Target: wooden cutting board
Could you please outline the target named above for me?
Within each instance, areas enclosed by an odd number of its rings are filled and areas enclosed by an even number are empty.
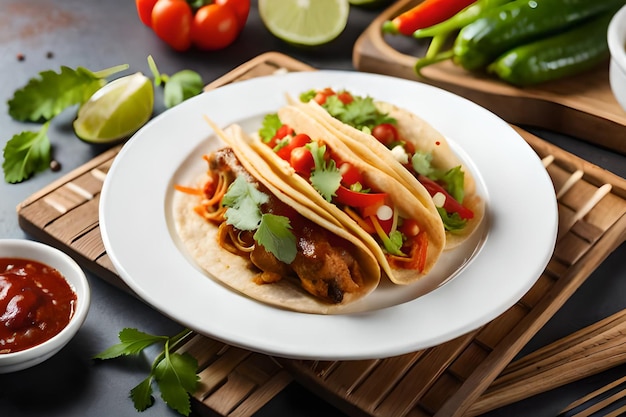
[[[381,31],[382,24],[424,0],[399,0],[382,12],[368,27],[358,39],[353,50],[353,65],[360,71],[384,74],[425,82],[445,89],[467,98],[487,108],[512,124],[540,127],[576,137],[613,150],[626,155],[626,111],[620,107],[611,91],[608,76],[608,62],[594,70],[580,75],[530,88],[516,88],[482,74],[468,72],[448,61],[427,67],[422,72],[425,77],[416,76],[414,65],[425,51],[424,42],[400,35],[383,35]]]
[[[205,416],[251,417],[294,379],[351,416],[409,417],[430,416],[448,417],[473,415],[513,402],[538,392],[516,388],[540,376],[533,369],[537,363],[547,366],[544,356],[511,363],[515,356],[613,250],[626,239],[626,180],[621,178],[548,143],[520,128],[513,126],[543,160],[557,193],[559,213],[559,239],[550,262],[531,290],[517,303],[496,319],[473,332],[433,348],[385,359],[350,361],[302,361],[271,357],[230,346],[196,333],[179,348],[198,358],[200,385],[193,397],[194,411]],[[122,146],[118,146],[105,152],[29,197],[17,207],[18,223],[28,234],[63,250],[97,276],[128,291],[109,259],[100,236],[98,206],[101,188],[111,165]],[[207,86],[207,90],[249,78],[285,71],[307,71],[313,68],[282,54],[268,53],[254,58]],[[585,358],[576,363],[586,370],[578,374],[579,379],[603,368],[584,368]],[[541,385],[544,392],[569,380],[561,379]],[[550,353],[570,347],[572,343],[564,343]],[[514,395],[510,395],[507,386],[515,387]]]

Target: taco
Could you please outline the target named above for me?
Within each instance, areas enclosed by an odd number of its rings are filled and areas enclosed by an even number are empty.
[[[376,288],[380,279],[380,268],[373,254],[359,239],[291,198],[258,172],[257,168],[234,146],[228,146],[203,156],[209,167],[194,184],[177,185],[174,201],[174,221],[177,234],[191,256],[201,268],[226,285],[254,299],[283,308],[302,312],[326,314],[339,312],[348,305],[364,297]],[[222,138],[229,142],[228,128]]]
[[[467,239],[477,228],[484,216],[484,202],[477,193],[475,180],[472,174],[451,149],[445,137],[431,125],[413,113],[388,103],[352,94],[347,91],[337,91],[327,88],[319,91],[313,90],[303,93],[298,101],[290,97],[290,102],[330,129],[360,157],[394,177],[409,189],[421,193],[424,187],[434,200],[446,230],[446,249],[454,248]]]
[[[274,183],[299,202],[330,222],[336,222],[361,239],[374,254],[386,276],[395,284],[408,284],[418,280],[432,269],[442,252],[445,242],[443,225],[430,196],[426,192],[419,198],[394,178],[356,155],[328,129],[300,110],[292,106],[286,106],[273,115],[267,116],[259,136],[240,134],[239,140],[248,160],[255,161],[255,166],[263,166],[262,173],[271,173]]]

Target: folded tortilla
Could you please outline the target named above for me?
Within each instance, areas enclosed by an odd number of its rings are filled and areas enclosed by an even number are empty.
[[[475,180],[471,172],[454,153],[445,137],[431,125],[414,113],[385,102],[378,101],[374,103],[380,111],[395,119],[397,123],[396,128],[400,136],[414,145],[415,149],[432,155],[432,167],[444,171],[461,166],[464,173],[464,198],[461,204],[474,212],[474,217],[470,219],[462,230],[452,232],[446,231],[446,250],[456,247],[469,238],[478,227],[482,220],[485,212],[484,201],[477,193]],[[288,98],[289,102],[294,106],[305,112],[328,129],[334,130],[338,138],[351,148],[357,155],[395,178],[415,194],[417,198],[423,201],[425,189],[412,172],[399,163],[389,149],[370,134],[350,126],[331,116],[323,107],[313,100],[303,103],[292,98]]]
[[[229,139],[234,135],[239,134],[237,128],[218,133],[232,148],[241,166],[281,202],[295,209],[304,220],[296,221],[311,222],[325,233],[332,242],[340,242],[339,246],[349,254],[341,253],[348,259],[354,260],[353,265],[358,268],[360,280],[358,288],[343,293],[341,302],[329,302],[313,295],[304,289],[304,285],[296,275],[285,276],[275,282],[258,284],[261,272],[251,260],[249,256],[241,256],[223,248],[218,241],[218,226],[206,220],[195,212],[195,208],[199,205],[203,196],[177,191],[174,196],[173,213],[176,232],[191,258],[196,262],[199,267],[217,281],[253,299],[281,308],[301,312],[321,314],[330,314],[339,313],[354,302],[363,298],[374,290],[380,281],[381,271],[376,259],[370,250],[357,238],[334,222],[329,221],[297,201],[282,191],[273,183],[266,179],[267,175],[261,175],[253,161],[247,160],[245,155],[237,149],[237,144]],[[201,188],[208,177],[203,173],[194,184],[185,184],[186,187]]]
[[[302,111],[292,106],[288,106],[278,110],[279,117],[283,123],[292,127],[296,132],[308,134],[311,138],[320,139],[345,161],[358,168],[369,186],[381,192],[386,192],[403,218],[416,220],[420,230],[425,232],[428,238],[426,262],[422,271],[408,268],[400,268],[390,262],[380,243],[368,233],[341,208],[328,201],[317,192],[308,181],[296,173],[289,163],[281,158],[256,135],[248,135],[241,130],[235,137],[241,142],[238,146],[245,154],[246,160],[253,161],[255,166],[260,167],[259,172],[301,204],[327,220],[344,228],[357,237],[372,251],[386,276],[395,284],[409,284],[418,280],[431,270],[441,255],[445,244],[445,236],[442,222],[430,197],[425,190],[423,195],[418,197],[401,184],[398,180],[365,161],[354,153],[342,142],[337,139],[335,133],[322,125]]]

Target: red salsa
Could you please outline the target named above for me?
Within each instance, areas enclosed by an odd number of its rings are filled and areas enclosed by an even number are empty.
[[[17,258],[0,258],[0,354],[11,353],[24,350],[44,342],[59,333],[69,322],[74,313],[77,300],[76,294],[59,271],[47,265],[32,260]]]

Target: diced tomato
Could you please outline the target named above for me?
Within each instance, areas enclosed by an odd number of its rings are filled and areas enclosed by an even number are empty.
[[[399,137],[397,130],[395,126],[389,123],[383,123],[376,126],[372,129],[372,135],[380,142],[386,146],[388,146],[395,142],[397,142]]]
[[[312,170],[315,166],[315,164],[313,156],[309,149],[305,146],[300,146],[293,149],[290,153],[289,161],[291,166],[293,167],[295,171],[306,178],[310,176]]]
[[[448,213],[458,213],[461,218],[468,220],[474,218],[474,213],[469,209],[465,207],[451,196],[441,185],[423,175],[419,175],[418,179],[423,186],[424,186],[431,196],[433,196],[438,193],[442,193],[445,197],[445,201],[443,207]]]
[[[338,203],[353,207],[364,207],[381,205],[387,197],[387,193],[365,193],[353,191],[343,186],[339,186],[336,192],[336,198]]]
[[[405,219],[399,229],[405,236],[410,237],[414,237],[418,235],[420,231],[420,228],[416,220],[412,219]]]
[[[342,184],[348,187],[354,184],[358,183],[362,183],[363,179],[362,175],[359,169],[352,164],[347,162],[337,162],[338,169],[342,176]]]
[[[285,160],[289,161],[292,150],[298,147],[304,146],[311,141],[310,135],[302,134],[298,134],[293,136],[286,145],[281,147],[276,152],[278,156]]]
[[[318,91],[314,98],[314,102],[315,100],[319,105],[323,105],[326,101],[327,97],[332,96],[336,94],[335,91],[330,88],[327,87],[322,90]]]
[[[352,95],[349,92],[345,91],[344,91],[337,94],[337,97],[344,105],[349,104],[354,101],[354,99]]]

